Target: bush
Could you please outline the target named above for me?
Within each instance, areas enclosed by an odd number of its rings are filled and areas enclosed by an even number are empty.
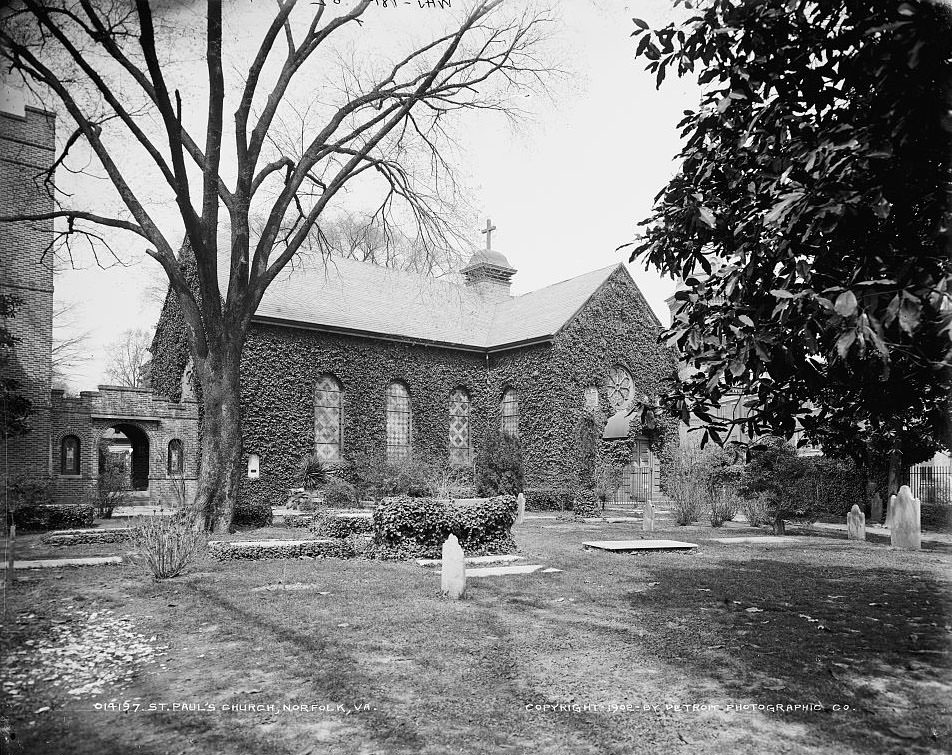
[[[669,472],[664,484],[664,490],[670,499],[675,520],[678,525],[686,526],[700,518],[703,508],[705,495],[704,484],[697,461],[700,452],[695,448],[690,446],[681,449],[679,454],[674,458]]]
[[[88,504],[49,504],[20,506],[14,513],[14,518],[18,531],[56,530],[65,529],[82,529],[92,527],[94,519],[95,510],[93,506]]]
[[[238,526],[256,528],[260,528],[270,526],[273,521],[273,516],[270,504],[245,502],[236,505],[234,513],[233,526]]]
[[[206,542],[206,535],[174,517],[166,516],[137,518],[130,537],[134,546],[146,559],[156,579],[168,579],[179,575],[192,560],[204,549]]]
[[[325,505],[330,507],[347,508],[357,505],[357,499],[355,487],[351,484],[342,479],[336,477],[332,477],[324,486],[322,491]]]
[[[288,494],[285,500],[285,506],[286,508],[298,510],[302,504],[310,503],[312,496],[303,488],[293,488],[288,491]]]
[[[313,490],[327,483],[330,475],[326,463],[315,451],[302,457],[298,463],[297,478],[300,485],[307,490]]]
[[[475,484],[478,496],[516,495],[523,489],[524,473],[520,441],[517,437],[494,430],[489,433],[476,459],[476,475]]]
[[[130,485],[129,478],[129,471],[123,457],[116,454],[102,452],[99,475],[94,494],[94,504],[99,518],[111,518],[115,508],[126,504],[129,498]]]
[[[218,561],[241,560],[287,559],[338,557],[345,556],[345,541],[328,539],[310,539],[306,540],[284,540],[260,542],[226,541],[211,541],[208,545],[209,554]]]
[[[743,498],[741,501],[741,508],[750,526],[755,527],[769,523],[769,517],[766,503],[758,496],[753,498]]]
[[[748,498],[760,498],[764,504],[775,535],[784,535],[786,521],[792,520],[815,521],[815,490],[809,475],[810,465],[809,460],[798,456],[794,447],[782,438],[768,436],[761,439],[752,448],[751,460],[744,468],[741,485],[741,493]]]
[[[813,497],[815,511],[839,519],[844,518],[854,504],[858,504],[861,510],[865,510],[868,497],[866,492],[867,478],[851,461],[819,456],[805,457],[807,490]]]
[[[588,518],[597,516],[599,512],[599,501],[597,493],[594,490],[582,489],[575,494],[573,502],[573,508],[576,518]]]
[[[449,502],[428,498],[401,497],[382,503],[373,513],[374,546],[378,555],[384,558],[440,558],[443,543],[450,534],[455,534],[468,555],[511,552],[516,547],[511,535],[511,528],[516,516],[516,505],[514,496],[502,496],[494,498],[461,502]]]
[[[389,463],[379,455],[362,453],[355,456],[349,467],[348,473],[360,499],[369,498],[375,500],[396,496],[425,497],[433,495],[431,482],[428,476],[427,464],[416,456],[412,456],[402,462],[394,464]]]
[[[309,525],[310,530],[317,536],[331,538],[345,538],[353,534],[365,534],[373,531],[373,521],[371,517],[348,514],[338,514],[326,512],[314,515]]]
[[[574,496],[572,492],[567,490],[542,488],[543,489],[528,489],[523,492],[526,498],[526,511],[558,510],[563,511],[572,510],[574,506]]]

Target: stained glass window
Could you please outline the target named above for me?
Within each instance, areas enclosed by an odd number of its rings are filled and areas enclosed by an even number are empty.
[[[517,437],[519,436],[519,401],[518,392],[511,388],[506,390],[503,396],[501,404],[501,430],[503,433]]]
[[[633,393],[633,383],[631,375],[626,368],[620,365],[616,365],[610,369],[607,389],[608,387],[608,397],[610,405],[616,410],[626,406],[632,397]]]
[[[412,435],[412,417],[410,399],[407,389],[403,384],[395,382],[388,386],[386,400],[387,429],[386,444],[387,458],[389,462],[396,463],[407,459],[411,453]]]
[[[315,451],[320,458],[329,461],[338,461],[341,457],[343,398],[343,392],[341,384],[330,374],[324,374],[318,378],[315,387],[315,416],[314,421]]]
[[[71,435],[67,435],[62,439],[61,448],[61,474],[68,475],[80,475],[80,443],[78,437]]]
[[[183,446],[181,439],[172,439],[168,445],[168,451],[167,466],[169,475],[182,474],[184,471]]]
[[[452,464],[470,464],[472,457],[472,451],[469,420],[470,406],[469,394],[463,388],[457,388],[450,393],[449,429],[449,459]]]

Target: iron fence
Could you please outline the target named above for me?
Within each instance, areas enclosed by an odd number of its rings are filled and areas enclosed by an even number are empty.
[[[914,496],[924,504],[952,505],[952,466],[935,466],[917,465],[907,470],[904,479],[904,484],[909,485]]]
[[[638,466],[632,465],[624,468],[621,477],[621,483],[612,497],[612,504],[631,504],[642,503],[651,498],[653,483],[652,469],[647,466]]]

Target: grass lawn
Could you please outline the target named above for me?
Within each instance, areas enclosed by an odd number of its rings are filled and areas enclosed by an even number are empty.
[[[895,551],[880,543],[851,543],[830,531],[791,547],[710,543],[709,538],[764,533],[739,526],[671,528],[655,536],[701,543],[696,552],[619,555],[581,549],[581,540],[639,538],[638,526],[581,524],[534,518],[515,531],[521,554],[563,572],[470,580],[467,600],[453,603],[439,597],[439,576],[414,564],[340,560],[201,563],[181,578],[157,584],[140,564],[22,572],[5,596],[0,668],[5,682],[32,669],[33,684],[19,684],[19,697],[4,691],[3,715],[12,753],[274,754],[471,753],[929,753],[949,752],[952,729],[951,546],[926,542],[922,553]],[[95,638],[96,667],[113,668],[116,680],[92,692],[69,693],[72,670],[50,646],[66,630],[76,637]],[[47,549],[32,535],[18,542],[18,558],[125,553],[123,544]],[[255,538],[306,537],[306,531],[271,528],[254,533]],[[750,706],[804,706],[797,710],[754,709]],[[295,589],[254,589],[282,584]]]

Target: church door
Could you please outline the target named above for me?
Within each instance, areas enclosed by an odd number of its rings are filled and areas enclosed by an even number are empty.
[[[636,438],[633,442],[632,456],[630,462],[623,467],[621,485],[616,496],[616,502],[643,502],[649,499],[656,500],[659,496],[657,459],[650,449],[646,438]]]

